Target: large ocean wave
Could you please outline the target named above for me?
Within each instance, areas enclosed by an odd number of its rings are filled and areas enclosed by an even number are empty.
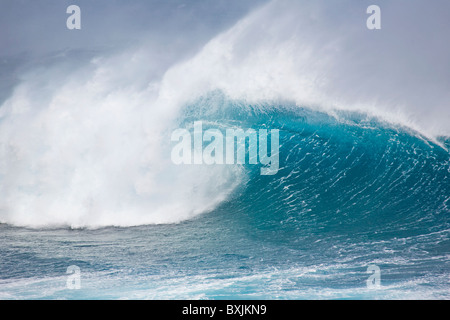
[[[100,152],[101,144],[86,150],[96,151],[74,159],[63,154],[73,150],[73,145],[59,149],[41,150],[22,160],[17,150],[11,152],[7,168],[21,168],[20,179],[3,184],[4,194],[2,222],[31,227],[55,227],[60,226],[81,227],[132,226],[146,224],[174,223],[216,210],[222,210],[263,228],[282,229],[286,234],[293,233],[297,238],[299,229],[306,233],[327,232],[366,232],[374,236],[384,233],[414,233],[418,230],[442,230],[449,227],[450,183],[449,142],[443,137],[430,139],[408,127],[391,123],[364,113],[336,111],[332,115],[309,108],[287,103],[279,104],[268,103],[250,104],[246,102],[227,99],[222,92],[213,92],[183,107],[176,121],[180,127],[190,127],[194,121],[203,121],[205,130],[209,128],[278,129],[280,133],[279,170],[274,176],[261,176],[260,165],[250,165],[246,154],[246,164],[176,165],[170,162],[170,130],[157,137],[168,145],[158,145],[158,154],[151,160],[167,158],[160,163],[147,163],[148,167],[139,168],[129,166],[139,166],[114,143],[106,150],[116,155],[110,159]],[[55,157],[45,170],[38,170],[32,166],[49,157],[49,153]],[[151,171],[152,166],[158,167],[158,172]],[[154,150],[144,150],[151,155]]]
[[[444,84],[437,82],[426,106],[414,94],[425,82],[406,79],[411,61],[399,59],[395,74],[388,68],[393,60],[410,49],[388,35],[391,50],[385,62],[378,60],[372,49],[385,43],[357,25],[357,17],[351,9],[348,16],[333,17],[333,7],[287,1],[275,1],[262,6],[207,42],[197,54],[169,66],[159,77],[155,75],[157,63],[149,60],[149,48],[144,45],[117,52],[64,52],[25,70],[0,109],[0,222],[19,226],[38,227],[79,227],[132,226],[148,224],[177,223],[217,209],[233,199],[230,209],[252,217],[255,223],[282,224],[287,228],[353,228],[356,223],[370,228],[384,221],[386,230],[393,226],[438,225],[439,221],[447,223],[449,186],[448,126],[443,108],[448,91]],[[280,129],[280,170],[275,177],[259,177],[252,166],[175,166],[170,159],[170,132],[195,120],[204,120],[221,127]],[[434,65],[429,54],[421,49],[415,53]],[[358,46],[362,37],[374,38]],[[401,35],[402,30],[392,29],[392,34]],[[400,10],[402,6],[392,4],[392,10]],[[373,79],[385,79],[377,85]]]

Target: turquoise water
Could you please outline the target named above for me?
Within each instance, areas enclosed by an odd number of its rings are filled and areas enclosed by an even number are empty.
[[[336,117],[287,104],[251,106],[219,99],[212,101],[207,97],[186,108],[179,125],[186,125],[196,120],[215,121],[211,126],[280,129],[280,169],[275,176],[261,176],[258,165],[243,165],[245,178],[226,200],[207,212],[179,223],[130,227],[82,228],[23,228],[0,224],[0,299],[295,299],[450,299],[450,172],[448,140],[431,141],[408,129],[384,123],[363,114],[343,113]],[[80,289],[71,290],[67,286],[67,268],[73,264],[80,268]],[[368,265],[377,265],[380,269],[381,287],[366,287]]]

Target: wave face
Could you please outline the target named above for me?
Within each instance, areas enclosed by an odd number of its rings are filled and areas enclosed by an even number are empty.
[[[344,112],[333,116],[293,105],[248,105],[234,101],[228,101],[220,95],[210,95],[187,109],[185,121],[203,120],[217,126],[280,130],[280,171],[272,177],[262,176],[257,165],[243,165],[247,173],[246,183],[234,194],[232,200],[220,207],[226,212],[235,213],[237,217],[258,228],[270,238],[281,239],[292,237],[297,239],[300,233],[306,236],[325,233],[348,234],[363,233],[375,238],[388,234],[392,235],[425,233],[449,229],[450,189],[450,172],[449,153],[444,144],[435,144],[407,128],[394,126],[363,114]],[[193,115],[203,109],[203,118]]]

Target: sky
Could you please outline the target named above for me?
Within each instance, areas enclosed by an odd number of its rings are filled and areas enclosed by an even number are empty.
[[[373,1],[344,0],[340,1],[264,0],[195,0],[191,1],[171,0],[113,0],[74,0],[70,1],[48,0],[1,0],[0,23],[0,101],[8,98],[24,73],[38,66],[50,64],[64,56],[72,54],[73,69],[99,55],[124,53],[133,48],[145,50],[155,66],[152,70],[154,77],[161,78],[174,65],[199,53],[206,44],[245,20],[253,20],[245,31],[235,35],[234,51],[244,59],[251,53],[278,44],[280,49],[287,43],[286,39],[292,40],[290,46],[311,54],[307,57],[291,52],[295,65],[316,65],[317,69],[299,68],[296,74],[315,73],[314,77],[326,78],[327,86],[315,81],[321,94],[332,98],[331,104],[337,102],[348,105],[385,104],[381,109],[400,111],[427,131],[437,135],[450,133],[446,128],[450,122],[450,89],[450,46],[448,40],[450,3],[444,0],[428,1],[421,0]],[[78,5],[82,12],[82,30],[68,30],[66,26],[66,8],[72,4]],[[368,30],[366,26],[366,7],[375,3],[381,8],[382,30]],[[273,50],[274,57],[280,52]]]
[[[2,55],[12,55],[25,52],[38,53],[45,53],[67,49],[87,49],[105,46],[114,47],[153,40],[163,43],[164,39],[172,41],[179,41],[184,38],[192,42],[201,41],[233,23],[257,5],[264,2],[253,0],[244,1],[230,0],[194,0],[188,1],[166,0],[96,0],[92,1],[84,0],[42,0],[38,1],[22,0],[1,0],[0,25],[3,31],[0,36],[2,47]],[[66,8],[73,4],[78,5],[82,12],[82,29],[76,32],[72,32],[66,28]]]
[[[0,100],[7,98],[22,73],[36,66],[55,61],[61,54],[76,53],[78,59],[89,59],[98,54],[112,54],[136,47],[145,46],[150,55],[158,54],[158,62],[161,66],[159,74],[167,69],[169,65],[194,53],[213,36],[233,24],[251,10],[267,1],[255,0],[242,1],[236,0],[193,0],[189,1],[167,0],[135,0],[131,1],[119,0],[76,0],[72,1],[62,0],[0,0],[0,59]],[[82,30],[67,30],[66,21],[69,16],[66,12],[67,7],[74,4],[81,8]]]

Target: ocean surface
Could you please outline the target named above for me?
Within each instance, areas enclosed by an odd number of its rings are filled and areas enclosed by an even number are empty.
[[[366,24],[368,3],[361,1],[234,0],[196,1],[91,1],[81,0],[81,30],[68,30],[65,2],[8,1],[0,15],[0,267],[0,299],[450,299],[450,133],[449,2],[445,0],[404,2],[380,0],[381,30],[369,30]],[[227,129],[279,130],[279,170],[274,175],[261,175],[262,164],[237,164],[175,165],[170,156],[175,144],[170,135],[179,128],[192,132],[196,121],[201,121],[204,130],[215,129],[224,134]]]
[[[450,237],[450,176],[449,155],[445,142],[432,142],[405,128],[393,127],[354,113],[343,115],[339,121],[325,114],[287,106],[259,106],[255,108],[224,100],[207,97],[186,108],[185,121],[218,119],[218,114],[205,114],[201,119],[193,117],[188,110],[200,110],[208,104],[221,104],[220,125],[227,127],[238,125],[242,128],[276,128],[280,130],[280,171],[274,176],[260,176],[259,165],[241,165],[239,173],[244,178],[228,197],[213,209],[188,220],[177,223],[123,227],[81,228],[24,228],[1,224],[0,298],[5,299],[446,299],[450,297],[449,267]],[[80,288],[71,290],[67,286],[67,268],[73,265],[80,267]],[[367,286],[369,264],[380,267],[380,287]]]

